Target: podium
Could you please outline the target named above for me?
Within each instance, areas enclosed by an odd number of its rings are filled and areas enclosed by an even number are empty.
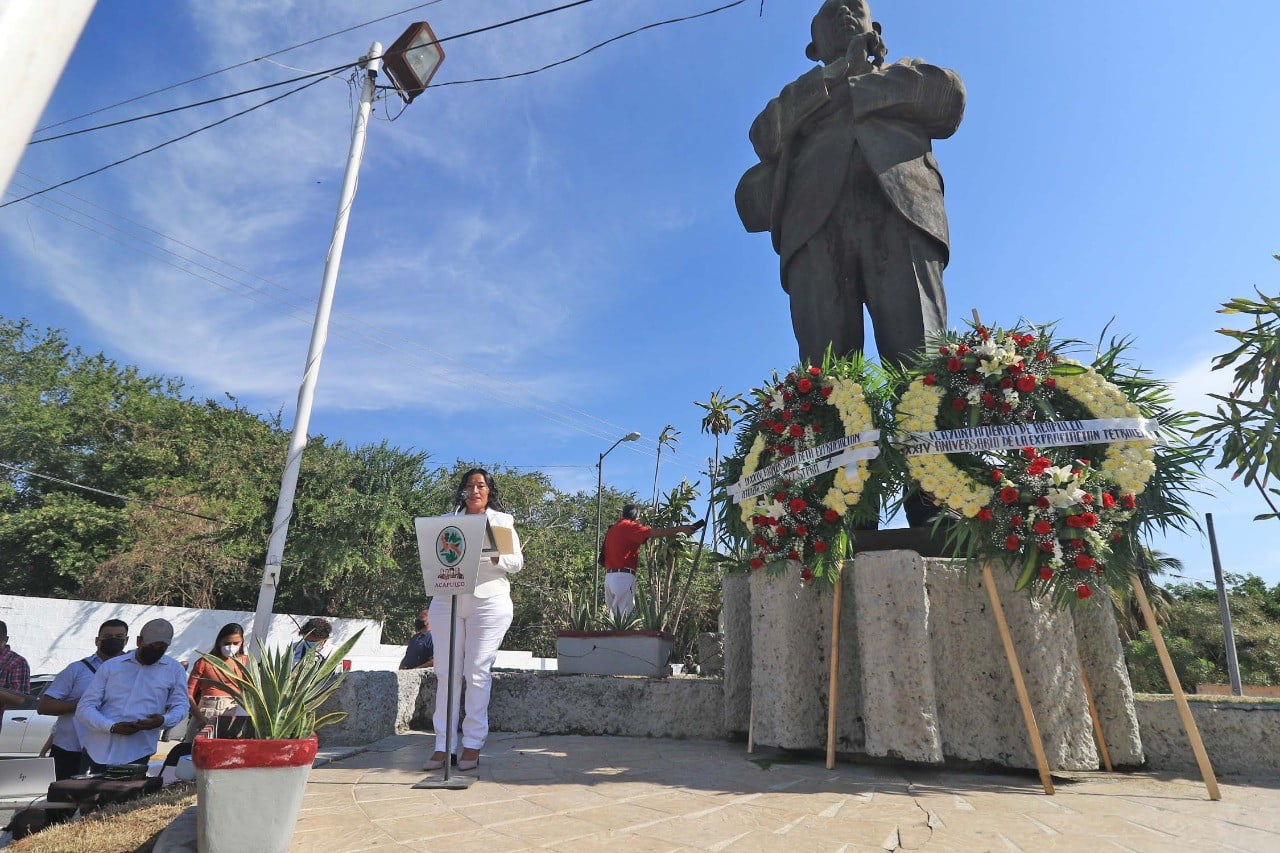
[[[459,671],[456,641],[457,595],[474,593],[480,562],[502,552],[485,514],[453,514],[441,516],[414,518],[425,590],[430,597],[445,596],[450,597],[449,654],[446,700],[445,760],[443,778],[428,776],[411,787],[434,789],[466,789],[475,781],[475,777],[452,774],[452,762],[455,722],[453,718],[454,683]]]

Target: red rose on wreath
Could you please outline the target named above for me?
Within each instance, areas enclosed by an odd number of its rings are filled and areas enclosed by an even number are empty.
[[[1043,383],[1046,387],[1051,389],[1056,387],[1056,379],[1051,376],[1044,379]]]
[[[991,478],[993,482],[1000,482],[1003,478],[1003,472],[999,469],[993,469],[991,473]]]
[[[805,412],[809,412],[812,407],[810,403],[805,402],[800,405],[801,410]]]
[[[1024,369],[1024,363],[1020,361],[1016,363],[1008,366],[1007,371],[1011,374],[1016,375],[1022,373]]]
[[[1114,508],[1116,504],[1115,498],[1109,493],[1102,493],[1102,506],[1107,509]]]
[[[1016,385],[1017,389],[1024,393],[1030,393],[1036,388],[1036,380],[1034,376],[1030,375],[1023,375],[1017,380]]]
[[[1125,509],[1134,509],[1136,504],[1135,496],[1132,494],[1122,494],[1120,497],[1121,506]]]
[[[1093,592],[1092,588],[1085,584],[1081,584],[1076,587],[1076,592],[1079,599],[1086,599],[1092,596]]]
[[[1019,490],[1014,487],[1005,487],[1000,490],[999,497],[1003,504],[1010,505],[1018,502],[1020,494]]]
[[[796,550],[792,550],[788,552],[787,557],[790,560],[798,562],[800,561],[800,556]]]
[[[822,432],[822,425],[819,423],[813,423],[812,428],[815,434]]]
[[[953,357],[948,360],[946,367],[951,372],[958,372],[962,369],[963,365],[962,361],[958,358]]]
[[[807,508],[807,502],[802,498],[795,498],[790,501],[789,507],[792,514],[798,514]]]
[[[802,524],[797,524],[794,529],[795,535],[803,537],[807,535],[808,531],[807,526]]]
[[[964,355],[970,352],[970,348],[966,345],[962,343],[957,346],[956,349],[957,354]]]
[[[774,423],[771,428],[774,433],[779,435],[783,434],[785,430],[784,426],[780,423]]]
[[[1035,505],[1039,508],[1050,508],[1050,503],[1047,497],[1038,497],[1035,501]]]
[[[968,375],[967,380],[970,385],[979,385],[982,381],[982,377],[977,373],[975,372]]]
[[[831,509],[827,509],[824,514],[824,519],[829,523],[833,523],[839,520],[839,513]]]
[[[776,493],[775,498],[779,502],[787,500],[787,495],[785,491],[780,491]]]
[[[797,389],[802,393],[807,393],[812,390],[813,385],[812,381],[807,378],[801,378],[796,384]]]
[[[829,397],[831,394],[833,389],[830,387],[823,387],[820,391],[821,395],[825,398]]]
[[[764,564],[762,559],[758,557],[755,557],[750,560],[750,567],[753,569],[760,569]]]
[[[1029,460],[1034,460],[1038,454],[1034,447],[1023,447],[1021,450],[1022,455]]]
[[[997,402],[995,397],[989,393],[983,393],[981,396],[981,401],[983,406],[988,409],[992,409],[996,407]]]
[[[1042,519],[1037,521],[1033,525],[1034,532],[1040,535],[1048,535],[1052,530],[1052,526],[1049,522]]]
[[[936,374],[930,373],[923,376],[923,384],[927,386],[934,386],[936,383]]]
[[[1094,559],[1082,553],[1076,555],[1075,560],[1075,565],[1077,569],[1085,570],[1093,568],[1097,562]]]
[[[950,355],[950,348],[946,346],[939,347],[939,353],[942,355]]]
[[[1088,528],[1093,528],[1099,523],[1099,519],[1097,515],[1093,513],[1087,512],[1079,516],[1082,526]]]
[[[1020,527],[1023,523],[1024,519],[1020,516],[1016,515],[1010,519],[1010,525],[1013,527]]]
[[[1009,535],[1005,542],[1005,547],[1007,550],[1016,551],[1021,547],[1021,539],[1015,535]]]
[[[1046,567],[1041,567],[1039,570],[1039,576],[1041,580],[1050,580],[1054,575],[1053,569]]]
[[[778,446],[778,452],[783,456],[789,456],[794,454],[794,448],[789,445],[784,444]]]
[[[1006,377],[1000,380],[999,385],[1002,389],[1011,389],[1015,386],[1013,380]]]
[[[784,410],[782,414],[782,420],[790,420],[792,416],[791,410]]]
[[[977,519],[982,522],[988,522],[992,520],[994,516],[990,508],[984,507],[979,510],[977,515]]]
[[[1041,541],[1038,546],[1040,551],[1048,553],[1052,553],[1054,551],[1053,542],[1045,542]]]
[[[962,412],[967,408],[967,402],[962,398],[957,398],[951,401],[951,406],[955,411]]]
[[[797,424],[792,424],[789,429],[789,434],[793,437],[801,438],[804,434],[804,426]]]
[[[813,577],[813,573],[811,569],[804,568],[801,573],[802,580],[806,581],[811,581]]]
[[[813,543],[813,550],[818,554],[824,553],[828,550],[828,546],[826,542],[818,540]]]
[[[822,372],[820,368],[815,366],[808,367],[809,374],[813,376],[820,376]]]

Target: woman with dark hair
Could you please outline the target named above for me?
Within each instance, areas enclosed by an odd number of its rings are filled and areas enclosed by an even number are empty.
[[[435,653],[435,668],[438,680],[433,725],[436,736],[435,752],[426,764],[426,770],[440,769],[448,758],[445,752],[447,678],[454,678],[452,719],[457,720],[462,680],[466,678],[466,713],[462,723],[461,753],[457,765],[460,771],[475,769],[488,732],[488,708],[492,678],[491,669],[504,636],[512,621],[513,609],[508,575],[523,568],[523,558],[512,515],[506,513],[497,485],[488,471],[474,467],[463,474],[459,483],[455,513],[486,514],[490,526],[511,529],[514,542],[514,554],[482,558],[473,594],[457,595],[456,649],[450,649],[451,602],[445,597],[434,597],[428,610]]]
[[[238,707],[231,695],[225,688],[230,682],[227,676],[202,657],[191,668],[188,680],[188,694],[191,704],[191,719],[185,740],[190,741],[203,731],[206,736],[214,736],[219,718],[233,716]],[[244,629],[239,623],[228,623],[220,629],[210,654],[235,667],[243,668],[248,662],[247,654],[243,651]]]

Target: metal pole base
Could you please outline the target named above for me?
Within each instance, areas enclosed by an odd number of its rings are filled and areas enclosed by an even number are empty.
[[[450,789],[455,790],[468,788],[477,781],[476,777],[461,775],[453,775],[445,777],[436,777],[430,776],[425,778],[412,786],[413,789]]]

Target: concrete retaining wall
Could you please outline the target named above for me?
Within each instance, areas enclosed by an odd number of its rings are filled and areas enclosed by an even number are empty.
[[[675,677],[663,680],[624,677],[568,676],[530,672],[497,672],[490,718],[494,730],[677,738],[728,739],[736,733],[724,723],[724,683],[720,679]],[[353,672],[334,698],[333,708],[352,712],[345,722],[320,730],[322,747],[364,745],[410,728],[429,729],[436,680],[431,670],[400,672]],[[1216,772],[1280,778],[1280,703],[1216,702],[1192,701],[1193,711]],[[1138,696],[1135,704],[1146,751],[1146,769],[1196,774],[1195,763],[1171,697]]]
[[[1280,775],[1280,703],[1224,702],[1193,700],[1189,705],[1216,773],[1270,776]],[[1174,701],[1170,696],[1139,695],[1135,703],[1148,767],[1152,769],[1199,772]]]

